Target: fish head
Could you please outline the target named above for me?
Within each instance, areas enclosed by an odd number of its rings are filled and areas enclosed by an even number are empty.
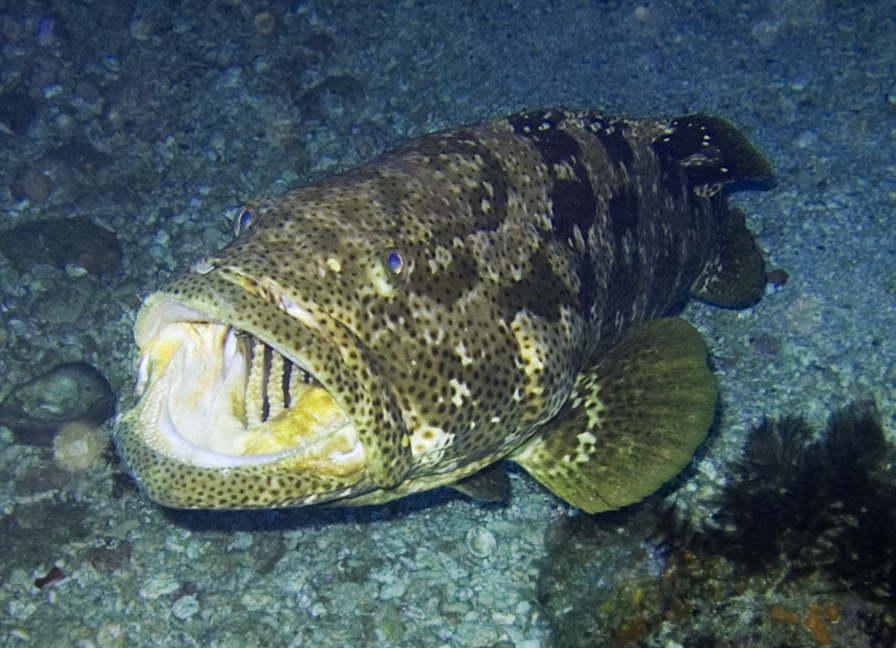
[[[529,206],[546,204],[544,170],[524,171],[532,151],[514,152],[517,142],[507,122],[496,122],[485,137],[464,131],[432,134],[355,170],[251,206],[236,216],[236,239],[214,256],[199,263],[146,300],[135,325],[139,359],[136,405],[118,418],[116,435],[118,451],[144,491],[161,504],[185,508],[237,508],[291,506],[326,502],[375,503],[458,481],[504,457],[557,413],[570,391],[581,361],[585,337],[583,285],[565,251],[574,243],[546,240],[542,233],[551,230],[543,211]]]
[[[397,298],[414,266],[408,243],[355,212],[347,219],[337,195],[316,201],[316,189],[275,203],[256,203],[236,215],[237,238],[215,257],[200,262],[144,302],[134,328],[139,355],[135,406],[117,420],[116,441],[121,455],[143,490],[160,503],[177,508],[240,508],[303,505],[396,486],[412,465],[409,438],[396,398],[380,371],[383,361],[372,342],[387,303]]]

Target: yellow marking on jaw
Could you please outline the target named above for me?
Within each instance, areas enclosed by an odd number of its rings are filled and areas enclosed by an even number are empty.
[[[168,337],[158,341],[153,344],[151,354],[148,354],[150,365],[150,375],[159,369],[163,369],[171,360],[174,354],[182,345],[182,340],[172,338]]]
[[[269,453],[303,445],[319,434],[320,430],[331,427],[343,416],[341,411],[330,394],[324,388],[305,385],[303,389],[298,393],[290,408],[260,424],[251,428],[235,443],[238,453],[243,456]]]

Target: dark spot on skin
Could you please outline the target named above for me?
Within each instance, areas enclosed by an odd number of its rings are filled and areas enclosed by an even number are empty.
[[[530,140],[541,155],[545,163],[549,166],[571,160],[581,155],[581,148],[576,140],[558,127],[564,115],[557,113],[535,113],[534,115],[509,117],[508,121],[514,129],[516,135]]]
[[[583,168],[577,169],[578,163],[574,168],[576,175],[585,180],[555,180],[549,195],[552,202],[552,220],[555,234],[558,239],[565,241],[571,238],[576,225],[585,232],[594,220],[596,206],[592,187]]]
[[[676,199],[683,197],[686,184],[686,177],[683,169],[675,156],[676,152],[673,144],[662,137],[652,145],[658,159],[660,171],[659,178],[659,186],[661,191]]]
[[[608,281],[608,289],[604,306],[602,318],[607,323],[615,322],[617,313],[622,313],[628,316],[632,311],[632,307],[641,290],[641,278],[643,264],[636,250],[629,262],[622,255],[620,251],[610,269]]]
[[[578,300],[579,298],[580,312],[584,314],[594,302],[597,296],[597,290],[598,286],[596,276],[595,268],[590,258],[586,255],[581,255],[578,259],[578,277],[580,281]]]
[[[532,116],[511,116],[508,121],[518,136],[529,139],[541,155],[552,181],[549,196],[552,203],[552,220],[554,233],[557,239],[564,241],[570,239],[577,224],[584,233],[594,220],[596,207],[594,193],[589,175],[582,162],[582,151],[577,139],[557,127],[564,115],[555,113],[537,113]],[[565,164],[571,168],[574,179],[558,178],[555,166]]]
[[[639,220],[639,198],[636,188],[630,185],[624,185],[610,198],[608,207],[609,225],[614,238],[615,245],[621,246],[626,237],[630,237],[630,244],[637,244],[637,231]]]
[[[415,272],[411,281],[412,287],[415,292],[426,295],[441,305],[448,308],[452,307],[459,298],[473,289],[480,279],[477,270],[476,262],[466,250],[452,249],[452,259],[448,266],[433,273],[427,268],[420,272]]]

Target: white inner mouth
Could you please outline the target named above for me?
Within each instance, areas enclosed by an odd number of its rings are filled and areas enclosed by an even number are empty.
[[[141,401],[141,427],[148,443],[158,450],[194,465],[222,467],[267,462],[287,456],[301,469],[323,463],[353,467],[365,458],[353,424],[328,392],[297,364],[272,347],[226,324],[191,321],[173,321],[159,327],[153,339],[142,349],[136,389]]]

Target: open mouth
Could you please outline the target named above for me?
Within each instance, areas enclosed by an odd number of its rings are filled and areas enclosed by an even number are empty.
[[[226,467],[268,462],[286,457],[295,468],[335,474],[355,471],[364,463],[364,453],[353,423],[326,388],[292,358],[259,339],[228,324],[209,321],[166,320],[142,347],[136,390],[145,442],[168,456],[195,466]]]

